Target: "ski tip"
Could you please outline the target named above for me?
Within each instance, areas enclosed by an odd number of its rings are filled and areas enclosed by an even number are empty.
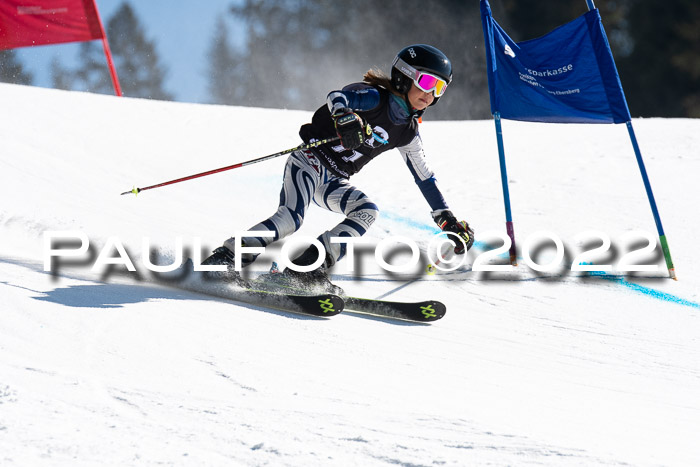
[[[410,321],[418,323],[425,323],[439,320],[446,314],[446,307],[443,303],[436,300],[430,300],[415,302],[387,301],[383,300],[354,297],[345,297],[346,307],[352,312],[356,312],[391,319]]]
[[[446,306],[441,302],[435,300],[431,300],[420,304],[420,311],[422,315],[421,321],[428,322],[435,321],[441,319],[446,313]]]
[[[327,297],[323,297],[318,299],[320,309],[324,316],[333,316],[339,314],[344,310],[345,304],[344,300],[340,297],[336,295],[330,295]]]

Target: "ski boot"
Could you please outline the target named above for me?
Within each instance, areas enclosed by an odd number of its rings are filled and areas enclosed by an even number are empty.
[[[203,272],[203,276],[206,280],[226,282],[239,287],[248,288],[250,284],[241,276],[239,272],[235,270],[234,253],[224,245],[215,249],[212,254],[202,262],[202,266],[224,265],[228,268],[224,271],[207,271]]]
[[[330,293],[341,296],[345,295],[343,289],[332,283],[327,273],[327,265],[334,263],[328,255],[323,264],[317,269],[307,272],[302,272],[296,271],[290,268],[286,268],[282,274],[297,288],[314,293]],[[300,256],[292,262],[299,266],[307,266],[313,264],[316,260],[318,255],[314,247],[310,247]]]
[[[295,287],[310,293],[331,293],[339,296],[343,296],[344,292],[342,288],[332,283],[327,273],[323,267],[317,269],[309,272],[303,272],[295,271],[290,268],[285,269],[283,274]]]

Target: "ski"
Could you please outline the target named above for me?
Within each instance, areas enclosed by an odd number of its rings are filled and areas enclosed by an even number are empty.
[[[418,302],[411,302],[389,301],[347,296],[340,291],[340,295],[344,301],[345,310],[387,318],[406,320],[417,322],[432,322],[440,319],[446,314],[446,306],[441,302],[434,300],[429,300]],[[310,292],[301,289],[282,274],[274,271],[263,275],[253,282],[254,287],[274,293],[287,293],[304,294]]]
[[[332,294],[323,294],[305,295],[289,293],[271,292],[253,289],[231,290],[231,294],[224,297],[254,305],[268,307],[283,311],[287,311],[322,317],[329,317],[334,316],[342,312],[344,308],[344,300],[339,296]]]
[[[344,300],[336,294],[322,292],[316,293],[309,293],[293,290],[264,290],[256,285],[243,282],[237,285],[229,281],[212,280],[192,271],[192,262],[189,258],[179,270],[172,274],[170,280],[160,280],[164,285],[207,295],[257,306],[321,317],[330,317],[341,313],[344,308]]]
[[[229,300],[282,311],[286,311],[321,317],[329,317],[334,316],[342,312],[344,308],[344,300],[340,297],[331,293],[310,294],[275,292],[261,290],[235,287],[225,283],[218,284],[214,283],[200,283],[194,285],[188,284],[182,288],[199,293]]]
[[[337,295],[328,293],[308,294],[264,291],[251,288],[240,288],[224,283],[215,283],[199,281],[194,283],[170,285],[182,289],[215,297],[272,309],[322,317],[330,317],[341,313],[344,308],[344,300]]]
[[[343,297],[346,310],[359,312],[377,316],[407,320],[419,322],[432,322],[440,319],[446,314],[446,306],[442,303],[438,301],[432,300],[417,302],[410,302],[388,301],[373,299],[354,297]]]

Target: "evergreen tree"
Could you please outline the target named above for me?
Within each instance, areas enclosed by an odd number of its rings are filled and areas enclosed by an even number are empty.
[[[633,116],[681,117],[700,116],[700,58],[697,53],[700,48],[700,7],[695,0],[675,0],[671,2],[659,2],[651,0],[633,0],[627,19],[632,43],[632,53],[618,61],[621,78]]]
[[[32,85],[33,77],[31,73],[25,70],[21,63],[18,59],[14,50],[8,49],[10,50],[0,50],[0,82],[12,83],[17,84]]]
[[[154,43],[146,38],[142,27],[129,3],[125,1],[108,22],[107,33],[123,93],[127,96],[164,100],[172,100],[174,96],[163,90],[163,84],[165,72],[158,62],[158,58]]]
[[[146,38],[142,27],[130,4],[125,1],[107,23],[107,34],[122,91],[125,96],[167,100],[172,100],[173,96],[162,88],[165,74],[159,63],[154,43]],[[72,70],[64,68],[55,59],[52,64],[52,76],[54,87],[106,94],[114,94],[114,88],[102,46],[95,41],[81,42],[79,52],[79,66]]]
[[[240,93],[236,100],[238,104],[265,107],[285,107],[309,110],[308,95],[313,92],[314,78],[309,79],[304,75],[312,73],[313,65],[328,57],[318,56],[312,63],[306,59],[318,46],[309,42],[308,31],[304,30],[303,24],[313,21],[320,12],[308,11],[308,1],[260,0],[245,0],[241,5],[232,7],[233,13],[246,21],[247,27],[247,47],[240,61]],[[324,73],[329,70],[324,66]]]
[[[102,47],[95,42],[81,42],[79,48],[79,59],[81,66],[75,70],[71,71],[62,67],[58,60],[54,59],[51,64],[53,87],[60,89],[66,89],[105,94],[114,94],[114,89]]]
[[[224,104],[235,104],[241,101],[245,97],[243,94],[244,90],[240,85],[240,55],[232,47],[229,42],[229,35],[228,28],[223,18],[219,18],[216,25],[215,34],[208,53],[209,67],[209,80],[208,87],[210,98],[213,103]]]
[[[597,2],[618,70],[632,116],[663,117],[700,117],[700,54],[700,4],[695,0],[675,0],[671,2],[661,2],[654,0],[617,0],[606,2]],[[514,40],[521,41],[541,36],[558,26],[574,19],[587,10],[586,2],[523,2],[515,0],[504,0],[502,12],[506,13],[512,27],[509,31]],[[494,7],[494,14],[500,21],[500,16]]]
[[[232,13],[247,23],[247,37],[245,50],[240,59],[238,74],[241,93],[234,98],[236,104],[270,107],[282,107],[313,110],[322,104],[327,93],[353,81],[360,81],[367,68],[375,66],[389,73],[393,56],[402,48],[413,43],[429,43],[443,50],[452,59],[454,79],[444,99],[427,114],[428,118],[488,118],[489,104],[478,3],[455,0],[432,2],[427,10],[424,2],[416,0],[356,0],[352,2],[339,2],[331,0],[246,0],[232,8]]]
[[[674,67],[686,75],[688,79],[688,88],[683,97],[681,102],[685,110],[685,116],[693,118],[700,118],[700,55],[698,52],[700,49],[700,5],[696,2],[686,2],[689,14],[677,22],[677,34],[683,45],[672,54],[671,58],[671,62]]]
[[[51,76],[53,88],[58,89],[69,90],[74,89],[74,84],[73,73],[62,66],[59,60],[55,56],[50,63]]]

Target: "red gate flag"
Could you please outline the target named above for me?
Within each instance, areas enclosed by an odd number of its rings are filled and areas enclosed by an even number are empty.
[[[22,47],[71,42],[87,41],[95,39],[103,39],[104,35],[94,0],[1,0],[0,5],[0,50]]]
[[[112,57],[101,20],[94,0],[0,0],[0,50],[40,45],[89,41],[101,38],[113,85],[117,96],[123,95],[121,89]]]

